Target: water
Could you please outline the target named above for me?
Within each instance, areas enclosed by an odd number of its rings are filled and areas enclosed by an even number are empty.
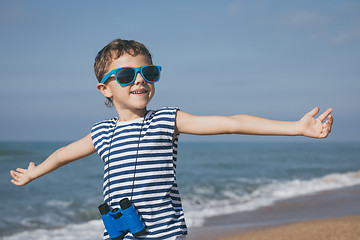
[[[201,226],[206,218],[223,214],[250,210],[269,205],[279,200],[316,192],[360,184],[360,146],[359,142],[333,143],[322,141],[303,143],[244,143],[193,143],[180,141],[177,178],[185,212],[186,221],[189,227]],[[9,171],[18,167],[26,168],[30,160],[39,163],[56,149],[67,144],[63,142],[42,143],[38,142],[10,143],[0,142],[0,193],[2,218],[0,220],[0,238],[5,240],[36,239],[102,239],[103,226],[98,213],[97,206],[102,203],[102,178],[103,168],[101,160],[96,154],[68,165],[23,187],[11,185]]]

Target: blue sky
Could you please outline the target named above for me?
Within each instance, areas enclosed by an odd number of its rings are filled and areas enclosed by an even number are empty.
[[[328,140],[360,140],[360,95],[360,1],[268,1],[264,0],[244,1],[170,1],[166,0],[148,1],[10,1],[0,0],[0,73],[0,140],[75,140],[86,135],[94,123],[116,115],[115,111],[104,106],[104,98],[95,88],[97,81],[93,72],[93,62],[98,51],[114,38],[133,39],[142,42],[150,49],[155,64],[163,66],[162,78],[156,86],[156,95],[149,107],[178,106],[184,111],[195,114],[218,115],[248,114],[282,120],[296,120],[317,105],[323,110],[333,106],[335,120],[333,132]],[[254,139],[242,136],[221,139],[241,140]]]

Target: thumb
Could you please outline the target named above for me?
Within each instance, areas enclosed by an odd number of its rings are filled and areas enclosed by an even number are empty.
[[[308,114],[309,115],[313,117],[317,114],[319,113],[319,107],[315,107],[315,108],[311,110]]]
[[[30,162],[28,168],[32,168],[36,166],[37,165],[33,162]]]

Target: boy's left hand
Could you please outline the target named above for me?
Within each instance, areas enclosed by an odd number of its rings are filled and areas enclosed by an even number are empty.
[[[320,108],[316,107],[308,113],[303,116],[299,121],[299,134],[305,136],[315,138],[326,138],[330,132],[333,122],[333,117],[329,114],[333,111],[332,110],[331,108],[328,109],[317,118],[315,120],[314,116],[319,113],[319,109]],[[323,121],[327,118],[329,119],[324,122],[323,124]]]

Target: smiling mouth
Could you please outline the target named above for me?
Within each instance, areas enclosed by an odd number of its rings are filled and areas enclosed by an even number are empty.
[[[148,92],[147,90],[138,90],[136,91],[132,91],[131,94],[136,94],[134,95],[139,94],[144,94]]]

